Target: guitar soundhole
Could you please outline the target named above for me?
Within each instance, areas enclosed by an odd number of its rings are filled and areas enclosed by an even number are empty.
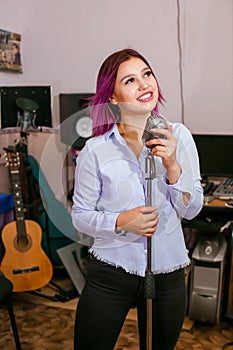
[[[32,244],[32,242],[31,237],[28,235],[24,236],[20,236],[18,237],[16,236],[14,240],[14,245],[17,250],[24,251],[29,250]]]

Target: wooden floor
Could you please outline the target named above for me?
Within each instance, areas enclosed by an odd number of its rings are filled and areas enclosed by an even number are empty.
[[[75,310],[78,300],[77,298],[67,302],[55,302],[39,297],[32,296],[27,293],[20,293],[13,298],[13,302],[16,320],[20,338],[22,345],[22,350],[73,350],[73,337]],[[226,323],[222,322],[219,325],[209,326],[197,323],[192,323],[187,319],[185,323],[175,350],[222,350],[224,345],[233,340],[233,325],[229,322]],[[128,315],[117,343],[114,350],[139,350],[137,327],[136,312],[133,308]],[[3,303],[0,307],[0,349],[9,350],[15,350],[7,309]]]

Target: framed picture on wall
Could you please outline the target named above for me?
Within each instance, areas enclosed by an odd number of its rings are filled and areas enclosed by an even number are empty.
[[[22,73],[21,51],[21,35],[19,34],[4,30],[0,29],[0,71]]]

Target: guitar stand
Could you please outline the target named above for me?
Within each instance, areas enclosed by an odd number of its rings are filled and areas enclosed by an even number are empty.
[[[51,285],[59,292],[54,295],[55,296],[48,295],[43,293],[38,290],[28,292],[28,293],[56,302],[60,301],[61,302],[66,302],[73,299],[78,297],[78,293],[74,286],[72,285],[67,286],[62,288],[62,287],[56,284],[55,282],[51,281],[50,281],[48,285]]]

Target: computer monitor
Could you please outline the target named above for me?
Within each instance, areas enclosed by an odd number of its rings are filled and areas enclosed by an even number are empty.
[[[195,141],[199,156],[200,162],[200,168],[201,174],[203,178],[208,177],[233,177],[233,135],[229,135],[209,134],[211,135],[203,134],[193,134],[194,141]]]

